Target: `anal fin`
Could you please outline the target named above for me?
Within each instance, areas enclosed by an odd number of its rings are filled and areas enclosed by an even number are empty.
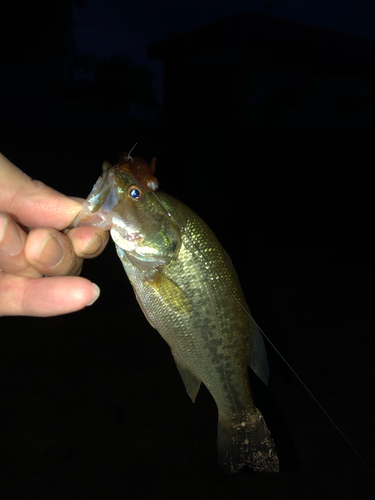
[[[171,352],[177,367],[185,386],[186,390],[192,401],[194,403],[201,384],[201,380],[197,378],[183,361],[172,351]]]

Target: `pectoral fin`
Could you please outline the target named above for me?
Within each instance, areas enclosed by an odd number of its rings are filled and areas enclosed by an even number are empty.
[[[191,371],[185,363],[172,351],[171,352],[177,367],[183,381],[188,394],[194,403],[201,384],[201,380],[196,377]]]
[[[161,297],[165,304],[172,308],[175,312],[179,313],[190,314],[192,311],[192,305],[188,297],[184,291],[171,279],[166,276],[160,271],[156,271],[154,277],[153,281],[149,282],[153,287],[156,293]]]

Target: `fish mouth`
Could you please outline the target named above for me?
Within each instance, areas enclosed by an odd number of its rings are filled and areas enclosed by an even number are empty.
[[[95,225],[107,230],[111,229],[112,225],[112,219],[111,212],[118,202],[118,196],[114,188],[113,177],[113,171],[105,170],[102,175],[98,178],[86,200],[83,203],[81,212],[77,216],[73,223],[73,227],[76,227],[86,225]]]

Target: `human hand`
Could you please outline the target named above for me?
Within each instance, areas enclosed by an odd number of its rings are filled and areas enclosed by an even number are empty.
[[[88,280],[78,276],[83,264],[83,259],[96,257],[102,252],[108,241],[108,233],[100,228],[89,226],[67,229],[81,209],[81,202],[69,198],[38,181],[33,180],[16,167],[0,153],[0,315],[54,316],[79,310],[95,301],[99,295],[99,288]]]

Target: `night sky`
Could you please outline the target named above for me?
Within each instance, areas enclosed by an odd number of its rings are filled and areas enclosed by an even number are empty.
[[[85,6],[80,7],[75,4],[74,17],[76,24],[77,46],[80,52],[91,52],[106,57],[116,54],[120,50],[135,62],[145,62],[145,45],[164,39],[173,30],[180,33],[226,16],[248,10],[254,12],[263,13],[268,10],[273,16],[335,31],[360,36],[371,40],[375,39],[374,29],[375,25],[375,4],[367,0],[317,0],[313,2],[300,2],[281,0],[272,2],[239,0],[235,2],[228,2],[224,0],[181,0],[177,2],[170,0],[144,0],[127,4],[113,0],[109,0],[104,3],[98,0],[87,0]]]
[[[267,12],[276,17],[327,29],[337,32],[355,35],[375,41],[375,4],[368,0],[321,0],[302,2],[290,0],[269,1],[259,0],[250,1],[240,0],[233,2],[222,0],[145,0],[137,2],[120,2],[116,0],[109,0],[105,2],[98,0],[87,0],[85,7],[74,6],[74,17],[77,49],[79,53],[90,53],[105,58],[121,53],[129,57],[132,63],[146,65],[156,74],[154,86],[157,98],[161,99],[161,63],[149,60],[146,55],[146,46],[163,39],[173,33],[180,33],[217,20],[226,16],[248,10],[260,13]]]
[[[1,60],[0,150],[23,171],[68,195],[86,197],[100,174],[102,162],[139,142],[133,156],[157,158],[156,171],[162,189],[191,207],[208,223],[232,258],[250,308],[258,324],[291,365],[374,471],[374,388],[373,363],[374,343],[373,183],[372,179],[373,135],[368,126],[350,126],[252,126],[233,119],[204,123],[204,105],[189,122],[182,116],[171,123],[163,113],[163,62],[146,58],[146,46],[225,17],[248,10],[375,41],[375,3],[367,1],[318,1],[230,2],[216,0],[94,1],[45,3],[37,14],[33,5],[24,6],[21,17],[16,5],[6,24],[12,27]],[[7,500],[116,498],[245,500],[264,499],[374,499],[375,479],[272,348],[267,344],[271,373],[269,389],[250,374],[254,397],[272,431],[282,466],[280,474],[256,474],[247,469],[232,477],[222,474],[217,462],[216,441],[217,411],[209,392],[202,387],[194,405],[187,396],[167,345],[145,320],[111,241],[101,257],[84,264],[82,275],[101,286],[101,298],[87,310],[56,318],[0,318],[0,497]],[[122,88],[106,86],[113,67],[107,61],[118,55],[120,73],[134,93],[117,100]],[[190,91],[188,83],[175,90],[177,104],[184,102]],[[221,95],[219,111],[231,96]]]

